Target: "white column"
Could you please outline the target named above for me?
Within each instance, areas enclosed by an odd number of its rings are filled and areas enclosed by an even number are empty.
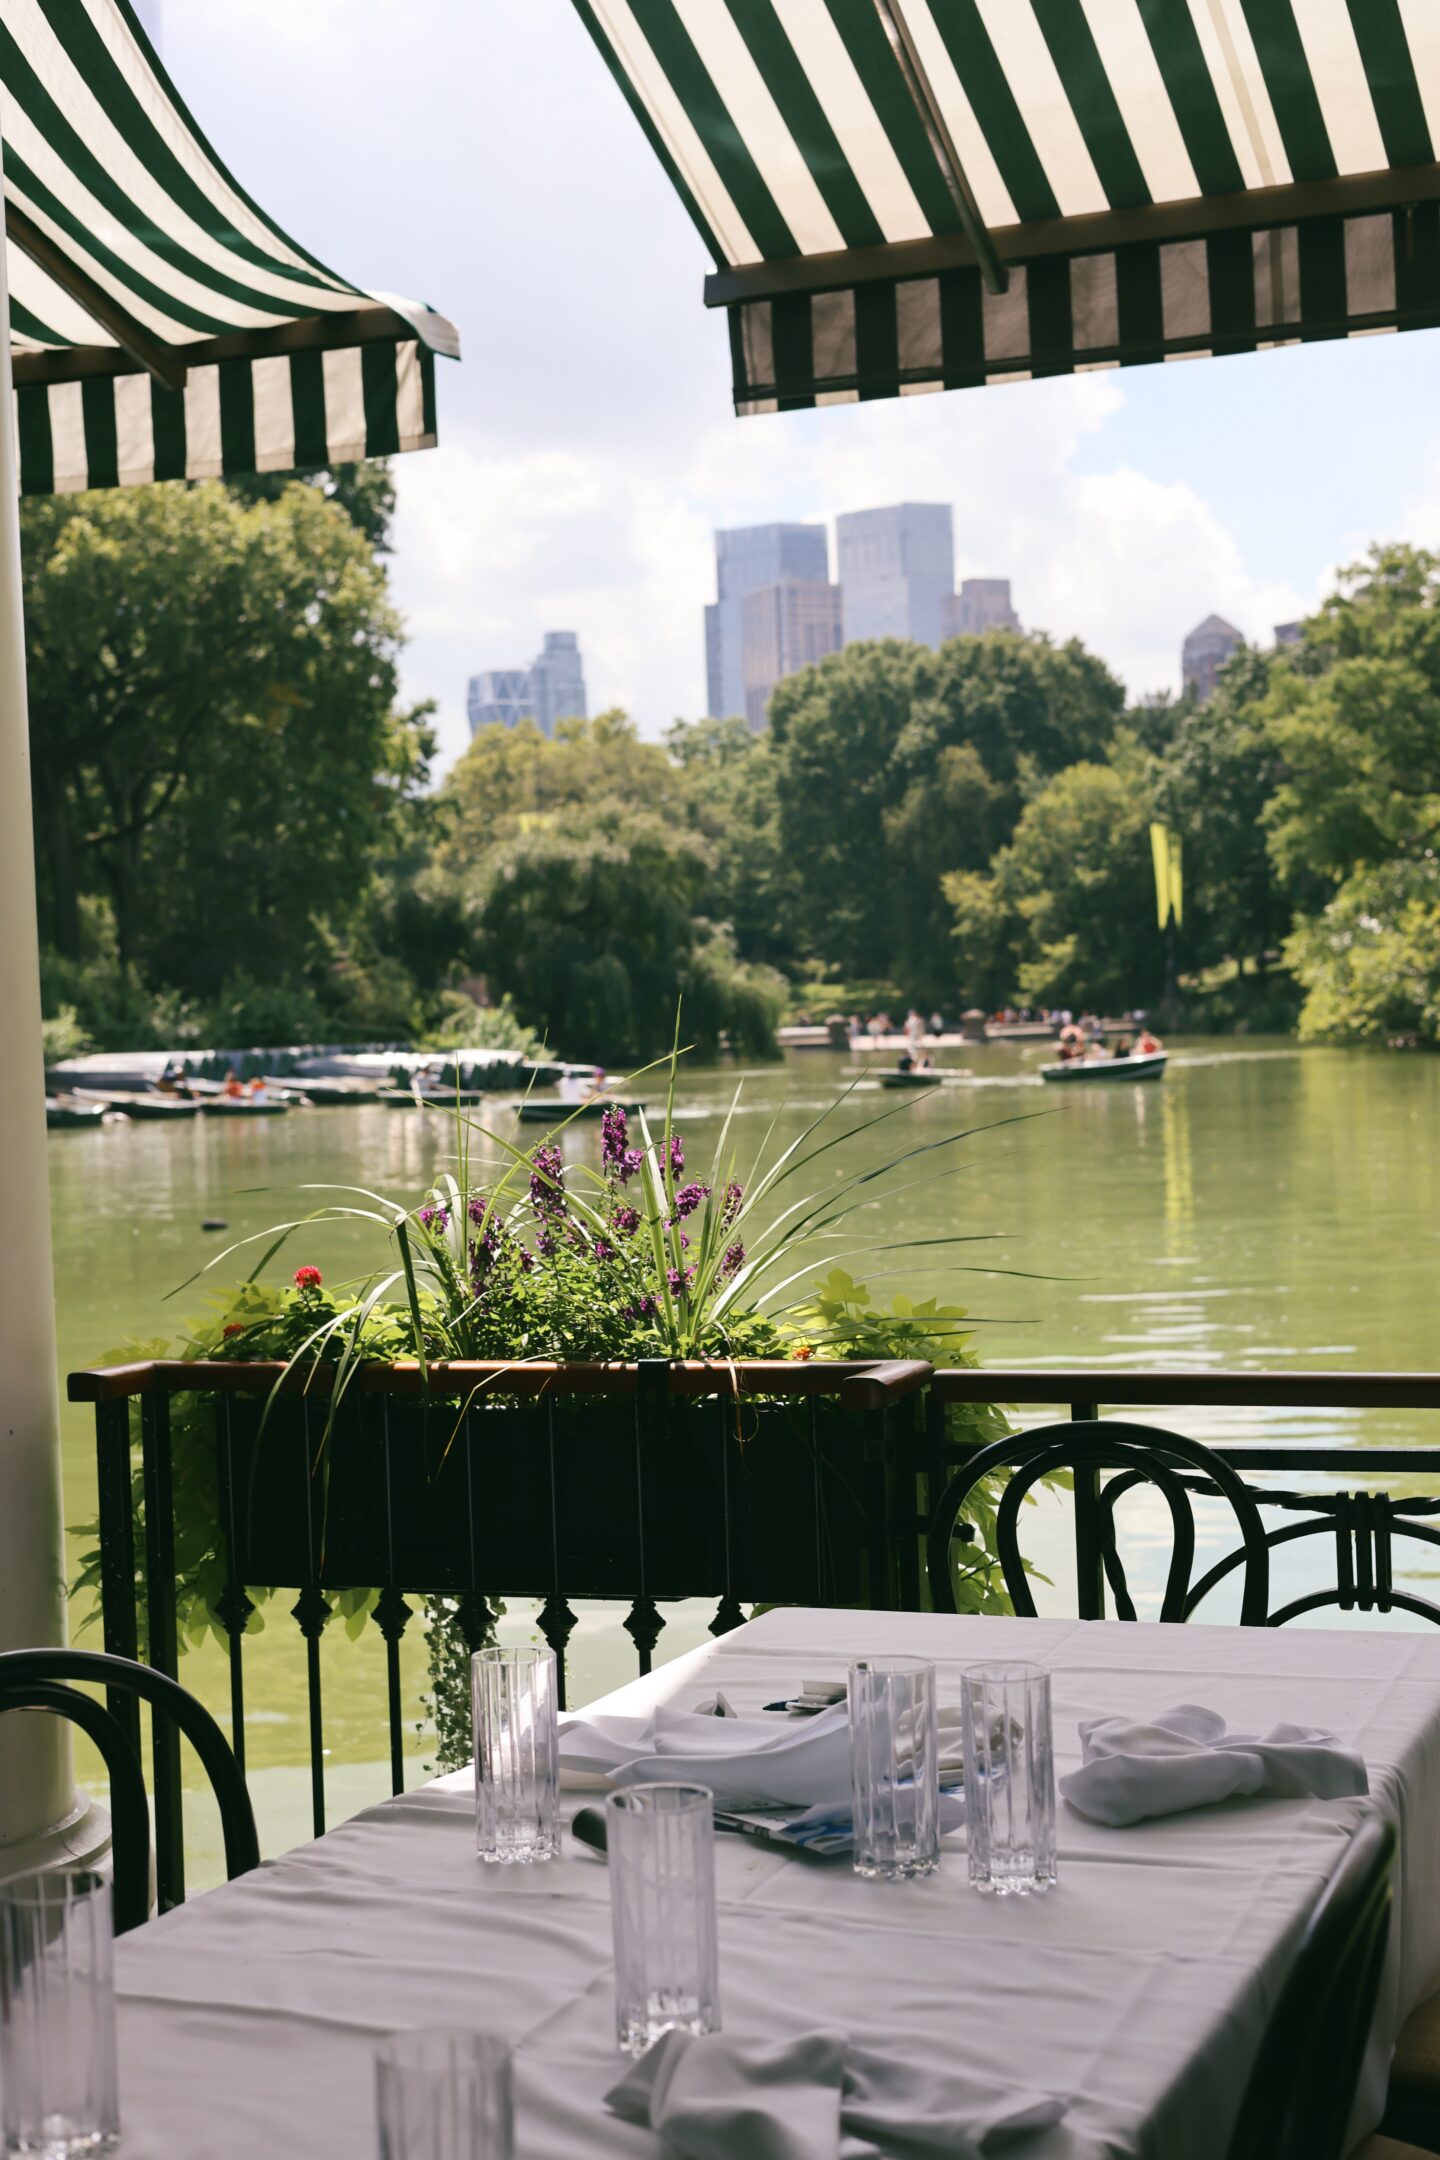
[[[0,1650],[61,1644],[65,1639],[65,1586],[60,1479],[58,1392],[32,823],[15,434],[5,248],[0,242]],[[16,1713],[0,1718],[0,1876],[94,1848],[98,1825],[91,1804],[74,1793],[68,1727],[52,1715]]]

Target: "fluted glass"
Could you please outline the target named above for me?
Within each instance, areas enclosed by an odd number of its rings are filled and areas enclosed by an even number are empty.
[[[62,1870],[24,1876],[0,1885],[0,2108],[6,2153],[55,2160],[101,2151],[116,2143],[119,2133],[111,1887],[108,1879],[88,1870]]]
[[[969,1668],[961,1677],[967,1844],[971,1885],[997,1895],[1038,1893],[1053,1887],[1056,1880],[1056,1800],[1049,1673],[1031,1664],[1007,1663]]]
[[[483,1860],[497,1863],[528,1863],[553,1859],[559,1851],[557,1677],[555,1654],[548,1649],[495,1647],[482,1650],[472,1658],[472,1696],[477,1848]]]
[[[612,1792],[606,1803],[608,1857],[611,1887],[618,2045],[625,2053],[640,2054],[665,2031],[676,2027],[699,2035],[720,2029],[714,1864],[713,1794],[705,1786],[653,1782]]]
[[[931,1662],[913,1657],[892,1656],[859,1660],[849,1668],[849,1691],[855,1872],[870,1879],[893,1880],[928,1875],[939,1865],[939,1758],[935,1672]]]
[[[512,2049],[499,2038],[459,2029],[433,2028],[395,2035],[381,2046],[376,2055],[376,2102],[380,2160],[513,2160]]]

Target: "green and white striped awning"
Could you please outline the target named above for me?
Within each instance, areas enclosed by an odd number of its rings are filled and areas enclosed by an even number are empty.
[[[705,299],[729,311],[737,411],[751,413],[1432,326],[1440,314],[1440,0],[575,0],[717,262]]]
[[[196,127],[126,0],[0,0],[0,102],[12,349],[22,493],[43,493],[155,480],[305,468],[433,446],[436,439],[434,354],[458,355],[456,332],[430,309],[349,284],[288,238],[237,184]]]

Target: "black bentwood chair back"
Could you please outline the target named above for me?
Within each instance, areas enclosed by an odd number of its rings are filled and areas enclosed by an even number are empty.
[[[244,1778],[224,1734],[206,1709],[175,1680],[149,1666],[106,1653],[68,1649],[39,1649],[0,1653],[0,1712],[43,1709],[65,1716],[87,1733],[101,1752],[110,1775],[115,1927],[117,1935],[144,1922],[149,1914],[150,1826],[144,1781],[136,1751],[115,1709],[115,1697],[129,1694],[149,1703],[154,1714],[168,1717],[196,1751],[219,1806],[228,1877],[232,1879],[259,1864],[259,1847],[253,1813]],[[105,1686],[109,1699],[104,1704],[64,1683],[89,1682]]]
[[[1005,1437],[970,1455],[947,1483],[932,1514],[927,1541],[927,1563],[934,1610],[956,1612],[951,1548],[973,1538],[972,1526],[959,1520],[968,1497],[994,1471],[1012,1469],[996,1510],[995,1538],[1005,1584],[1017,1615],[1036,1616],[1019,1546],[1018,1515],[1027,1493],[1046,1476],[1063,1471],[1073,1472],[1079,1618],[1104,1618],[1103,1575],[1113,1594],[1116,1617],[1132,1622],[1137,1618],[1118,1550],[1115,1508],[1125,1493],[1144,1483],[1158,1489],[1170,1509],[1173,1551],[1160,1614],[1163,1621],[1184,1621],[1197,1601],[1190,1588],[1196,1547],[1192,1494],[1218,1495],[1229,1503],[1241,1535],[1244,1560],[1241,1625],[1264,1626],[1269,1600],[1268,1545],[1254,1496],[1227,1464],[1199,1443],[1169,1432],[1120,1420],[1072,1420]],[[1101,1484],[1100,1472],[1117,1473]]]
[[[1347,2131],[1379,1991],[1392,1907],[1391,1871],[1397,1836],[1391,1822],[1374,1812],[1367,1812],[1312,1910],[1247,2083],[1227,2160],[1340,2160],[1349,2150]]]

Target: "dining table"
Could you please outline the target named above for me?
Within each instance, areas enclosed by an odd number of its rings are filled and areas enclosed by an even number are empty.
[[[999,1659],[1032,1661],[1050,1671],[1057,1773],[1079,1766],[1081,1722],[1114,1715],[1143,1721],[1181,1702],[1216,1710],[1235,1733],[1261,1734],[1282,1721],[1323,1729],[1365,1759],[1370,1798],[1249,1798],[1113,1829],[1058,1804],[1058,1884],[1045,1896],[994,1898],[971,1889],[962,1834],[945,1838],[938,1873],[901,1883],[860,1879],[845,1859],[821,1861],[725,1834],[716,1837],[720,1997],[725,2032],[762,2042],[824,2028],[903,2062],[1058,2098],[1062,2119],[1004,2150],[1016,2160],[1224,2160],[1257,2049],[1308,1915],[1366,1807],[1381,1808],[1398,1828],[1394,1917],[1381,1993],[1351,2125],[1357,2140],[1379,2122],[1394,2035],[1408,2010],[1440,1985],[1440,1636],[1399,1631],[1182,1625],[777,1607],[616,1691],[590,1710],[698,1709],[720,1693],[738,1714],[757,1712],[813,1680],[841,1681],[856,1657],[906,1653],[934,1660],[940,1703],[958,1703],[963,1668]],[[488,1866],[476,1856],[472,1774],[438,1777],[135,1929],[116,1944],[123,2160],[252,2160],[258,2155],[347,2160],[376,2152],[372,2055],[391,2031],[443,2023],[500,2034],[514,2045],[518,2160],[655,2155],[659,2139],[608,2110],[604,2097],[626,2066],[616,2050],[608,1866],[566,1831],[560,1858],[532,1866]],[[566,1818],[594,1794],[562,1796]]]

